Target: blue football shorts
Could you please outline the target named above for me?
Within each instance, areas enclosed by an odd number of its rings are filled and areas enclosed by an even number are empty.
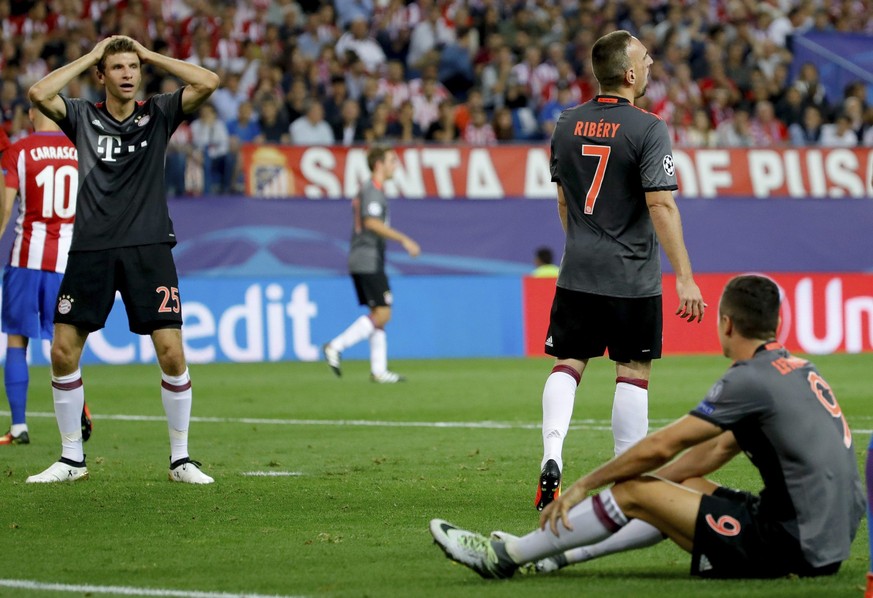
[[[34,339],[53,339],[53,315],[63,274],[54,272],[15,267],[6,265],[3,276],[3,283],[2,309],[0,315],[2,322],[2,331],[7,334],[12,334]]]

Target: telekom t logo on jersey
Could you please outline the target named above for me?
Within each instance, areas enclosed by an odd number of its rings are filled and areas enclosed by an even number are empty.
[[[101,155],[102,160],[108,162],[117,162],[116,157],[124,151],[127,153],[132,153],[137,149],[137,145],[128,145],[124,148],[121,138],[117,136],[107,135],[99,135],[97,143],[98,146],[97,153]],[[147,147],[147,141],[143,141],[139,143],[139,147]]]

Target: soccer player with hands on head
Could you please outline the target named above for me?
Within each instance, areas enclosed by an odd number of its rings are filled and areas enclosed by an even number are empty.
[[[165,154],[169,138],[182,121],[200,107],[219,86],[219,76],[205,68],[155,53],[127,36],[113,36],[100,41],[89,53],[47,75],[29,89],[29,99],[61,128],[78,149],[79,167],[78,205],[66,273],[61,284],[54,313],[55,329],[51,352],[53,400],[62,443],[61,459],[41,473],[28,477],[27,483],[71,481],[88,477],[79,420],[84,401],[84,388],[79,363],[88,334],[103,327],[119,291],[125,306],[131,332],[151,337],[161,372],[161,396],[168,423],[170,439],[170,480],[204,485],[213,481],[188,454],[188,436],[192,399],[191,384],[181,339],[182,316],[177,274],[171,250],[176,240],[167,205],[164,178]],[[143,64],[151,64],[186,83],[178,90],[139,101]],[[98,78],[105,88],[105,101],[96,104],[83,99],[64,97],[60,92],[75,78],[95,66]]]

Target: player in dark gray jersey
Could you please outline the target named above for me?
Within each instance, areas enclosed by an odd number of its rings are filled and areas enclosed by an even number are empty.
[[[576,391],[589,359],[608,353],[617,370],[612,419],[615,455],[622,452],[647,434],[648,386],[652,360],[660,358],[662,335],[661,271],[659,241],[675,271],[679,305],[675,313],[690,322],[703,320],[705,305],[692,275],[691,264],[684,244],[680,216],[671,192],[677,189],[670,139],[666,125],[656,116],[635,107],[634,100],[644,94],[652,60],[642,43],[625,31],[616,31],[597,40],[592,50],[592,68],[600,84],[600,94],[591,101],[564,111],[558,119],[551,142],[551,175],[557,186],[558,210],[566,238],[544,351],[557,359],[543,390],[543,456],[534,506],[541,510],[560,493],[563,466],[562,449],[572,416]]]
[[[341,376],[341,352],[364,339],[370,339],[371,380],[378,383],[395,383],[405,380],[402,376],[387,369],[387,339],[384,329],[391,316],[391,308],[393,300],[385,270],[385,252],[386,240],[398,241],[411,256],[416,257],[420,252],[420,247],[413,239],[391,226],[387,201],[383,188],[385,182],[393,176],[398,160],[395,151],[382,147],[374,147],[368,152],[367,159],[373,178],[364,184],[358,196],[352,200],[354,222],[348,264],[360,305],[367,305],[370,310],[369,314],[361,316],[339,335],[323,346],[323,350],[327,363],[337,376]]]
[[[487,577],[509,577],[523,564],[559,557],[566,550],[615,538],[638,522],[655,528],[692,554],[692,574],[711,577],[779,577],[791,574],[813,576],[834,574],[850,553],[850,547],[866,507],[849,429],[830,386],[811,363],[791,355],[774,340],[779,321],[780,290],[770,278],[748,275],[732,279],[724,290],[719,307],[718,334],[724,355],[735,362],[691,413],[647,437],[628,450],[582,478],[542,512],[539,530],[519,538],[503,534],[503,540],[491,540],[455,527],[442,520],[433,520],[430,531],[448,556]],[[743,451],[760,474],[765,487],[759,495],[723,488],[704,478]],[[624,551],[653,543],[644,532],[624,542]],[[609,484],[615,485],[589,498],[588,492]],[[663,465],[687,449],[675,462]]]
[[[168,422],[171,449],[169,477],[173,481],[202,484],[214,482],[187,453],[192,391],[181,338],[182,317],[177,275],[171,251],[175,238],[167,207],[164,180],[164,165],[167,142],[186,114],[195,112],[219,85],[219,76],[204,68],[152,52],[128,36],[113,36],[98,43],[90,53],[51,73],[30,88],[29,97],[39,109],[57,123],[77,147],[79,159],[79,184],[76,220],[66,273],[61,285],[54,318],[55,328],[51,352],[53,399],[62,442],[62,458],[40,474],[28,477],[27,482],[74,481],[88,476],[79,421],[85,397],[79,363],[88,334],[103,327],[119,291],[124,302],[132,332],[151,336],[162,373],[161,395]],[[135,100],[142,81],[141,66],[147,62],[188,83],[176,93],[156,95],[143,102]],[[59,95],[68,83],[95,65],[106,94],[105,101],[96,104]]]

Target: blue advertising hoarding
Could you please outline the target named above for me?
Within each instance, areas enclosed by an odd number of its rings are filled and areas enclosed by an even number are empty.
[[[190,363],[285,361],[312,361],[320,359],[320,346],[339,333],[367,309],[358,306],[353,286],[349,277],[285,278],[225,278],[191,277],[180,280],[185,324],[183,330],[186,355]],[[521,280],[516,276],[398,276],[391,281],[395,302],[392,321],[387,325],[389,358],[523,356]],[[132,364],[156,362],[150,339],[129,333],[122,301],[118,298],[105,328],[89,336],[82,363]],[[48,343],[31,343],[30,358],[33,364],[48,364]],[[344,356],[351,359],[367,358],[369,347],[365,342],[348,350]],[[0,342],[0,356],[5,355],[5,335]]]

